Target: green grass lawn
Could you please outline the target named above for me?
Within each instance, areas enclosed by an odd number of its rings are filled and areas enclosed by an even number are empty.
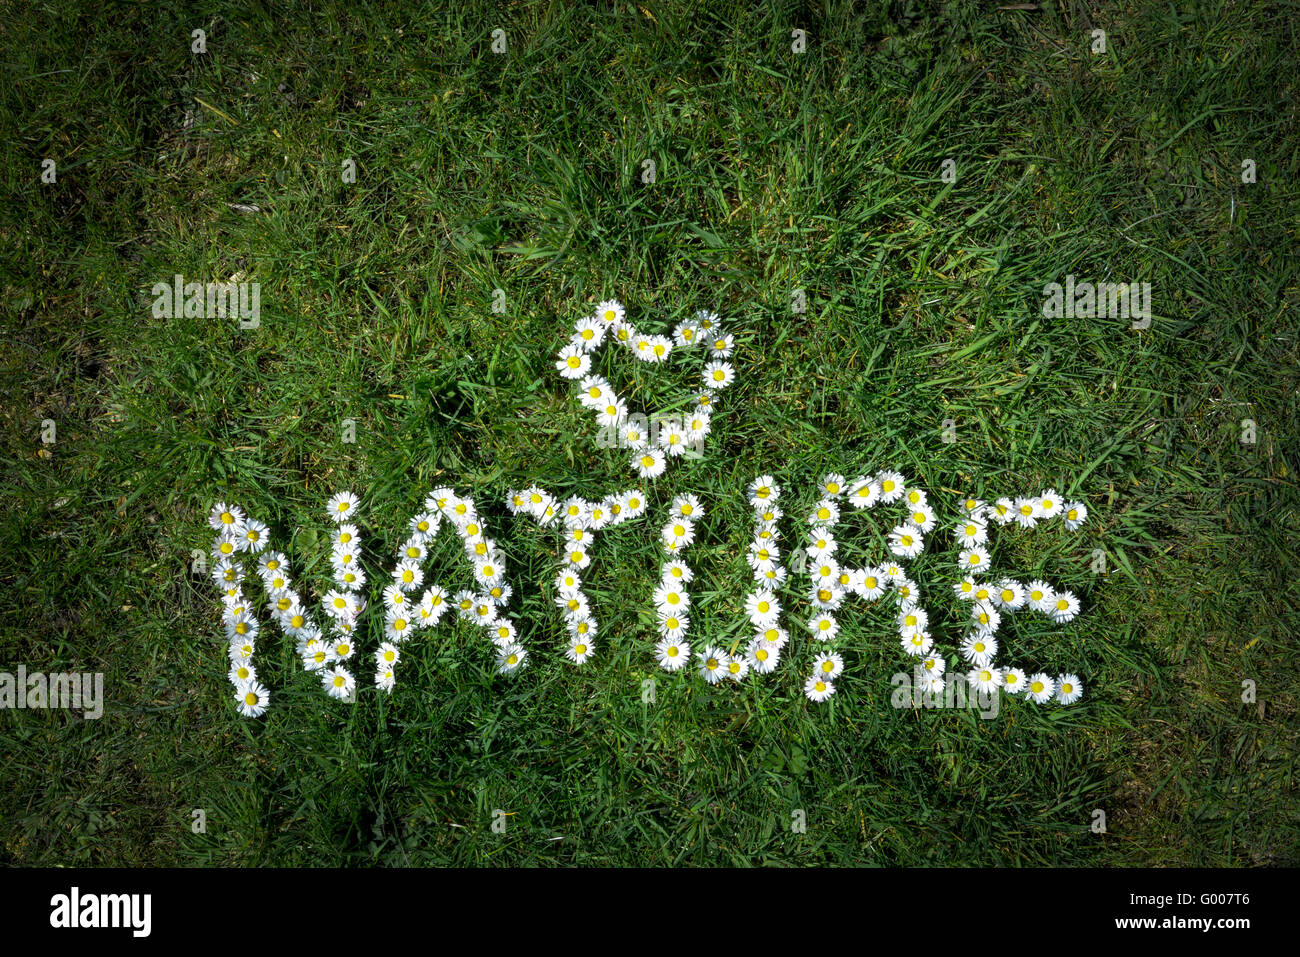
[[[1272,865],[1300,863],[1297,437],[1298,18],[1295,3],[1059,4],[1005,11],[992,4],[645,4],[601,12],[566,4],[324,4],[284,21],[256,8],[15,4],[1,11],[4,210],[0,671],[103,671],[108,703],[97,722],[56,711],[0,711],[0,860],[12,864],[490,864]],[[654,532],[674,494],[695,492],[710,511],[686,560],[697,570],[694,638],[743,639],[749,481],[767,471],[784,487],[786,542],[795,541],[821,474],[889,468],[929,489],[942,525],[914,570],[954,668],[961,625],[950,533],[957,495],[1023,495],[1052,486],[1089,504],[1088,524],[994,537],[997,569],[1074,590],[1083,613],[1067,626],[1019,615],[998,633],[1010,662],[1082,675],[1088,696],[1069,708],[1004,699],[999,717],[890,707],[890,676],[907,667],[887,612],[841,613],[846,672],[831,703],[814,706],[800,688],[811,654],[800,587],[786,590],[793,647],[775,675],[716,688],[653,664],[650,597],[661,560]],[[190,558],[211,543],[206,512],[222,498],[269,522],[309,591],[327,584],[325,500],[345,487],[362,494],[372,577],[382,579],[406,522],[436,484],[474,495],[510,561],[514,615],[533,657],[521,674],[501,678],[480,631],[449,623],[409,644],[392,697],[374,691],[364,663],[356,705],[331,703],[267,620],[257,658],[273,707],[256,721],[235,713],[216,589]],[[648,484],[652,519],[603,535],[587,579],[601,630],[598,656],[580,670],[564,660],[553,598],[558,538],[505,511],[506,490],[533,484],[594,499],[630,486],[624,453],[597,447],[596,428],[553,367],[575,321],[610,296],[652,333],[701,308],[717,309],[740,346],[705,455]],[[150,288],[178,273],[198,283],[241,277],[261,284],[261,321],[152,317]],[[1115,318],[1044,318],[1044,285],[1088,280],[1152,283],[1150,327]],[[599,365],[637,408],[669,408],[699,368],[695,359],[652,370],[607,350]],[[440,541],[430,575],[454,590],[470,582],[454,541]],[[858,516],[847,546],[866,557],[872,527]],[[361,645],[368,660],[383,624],[370,619]]]

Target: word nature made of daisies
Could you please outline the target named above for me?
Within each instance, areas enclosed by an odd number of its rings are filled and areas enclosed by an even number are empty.
[[[1006,615],[1039,614],[1064,624],[1080,612],[1077,596],[1038,579],[1024,582],[992,573],[989,536],[1000,527],[1030,529],[1051,520],[1077,530],[1088,517],[1084,503],[1064,500],[1054,490],[987,501],[967,497],[954,509],[959,519],[943,527],[925,489],[891,468],[860,475],[825,474],[818,483],[815,506],[797,517],[802,539],[789,548],[793,576],[783,560],[782,489],[770,474],[758,476],[744,490],[754,518],[746,559],[753,576],[743,606],[749,637],[727,647],[692,632],[692,569],[687,559],[706,506],[694,493],[675,496],[666,514],[652,517],[643,486],[702,449],[724,392],[735,380],[735,341],[712,312],[700,312],[665,335],[640,332],[617,301],[605,301],[577,324],[554,364],[607,436],[614,434],[638,483],[601,499],[559,498],[537,485],[508,492],[504,505],[517,521],[532,521],[561,539],[553,599],[568,636],[559,654],[579,668],[599,655],[602,626],[583,588],[598,537],[625,522],[660,522],[661,580],[646,597],[655,621],[655,641],[644,650],[664,671],[692,673],[711,684],[757,680],[778,670],[794,627],[806,633],[815,652],[799,664],[802,690],[813,703],[830,700],[845,664],[836,642],[846,604],[855,600],[887,609],[895,625],[902,656],[915,665],[922,693],[943,693],[950,657],[936,648],[922,592],[907,570],[932,535],[951,538],[956,556],[951,588],[970,612],[953,660],[968,670],[959,676],[976,692],[1018,694],[1037,704],[1073,704],[1084,695],[1081,678],[998,663],[998,630]],[[367,572],[361,498],[347,490],[329,498],[325,511],[331,530],[330,579],[313,606],[297,587],[289,558],[273,546],[269,526],[233,503],[219,502],[211,509],[213,578],[221,593],[231,681],[239,713],[259,717],[269,709],[271,694],[258,674],[255,657],[266,617],[295,647],[303,670],[320,682],[323,693],[345,703],[357,700],[362,618],[377,603],[384,619],[382,639],[371,654],[374,689],[393,693],[407,642],[449,620],[469,621],[485,635],[500,674],[513,675],[526,666],[532,655],[509,609],[513,595],[506,559],[474,500],[448,486],[431,489],[382,578]],[[610,382],[593,371],[593,360],[605,345],[626,349],[636,360],[657,365],[688,353],[704,354],[696,390],[686,401],[689,411],[676,419],[634,413]],[[853,511],[888,508],[887,554],[881,564],[850,568],[838,559],[837,528]],[[435,537],[449,531],[459,540],[475,587],[452,591],[429,578],[428,560]],[[796,587],[807,604],[797,622],[778,596]],[[244,585],[260,581],[258,607]]]

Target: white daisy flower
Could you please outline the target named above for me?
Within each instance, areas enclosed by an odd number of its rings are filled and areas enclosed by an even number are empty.
[[[222,558],[214,563],[211,573],[212,580],[219,586],[240,582],[244,575],[244,565],[230,558]],[[259,570],[259,576],[265,578],[267,573]]]
[[[355,652],[355,646],[350,637],[344,637],[336,638],[329,646],[330,649],[335,659],[341,661],[345,661],[352,657]]]
[[[766,474],[760,476],[751,483],[747,491],[748,500],[753,508],[759,508],[777,501],[780,495],[780,490],[771,476]]]
[[[808,573],[813,583],[819,587],[831,587],[836,585],[840,571],[840,566],[834,558],[824,557],[809,567]]]
[[[257,520],[250,518],[245,521],[240,536],[242,550],[255,554],[263,550],[268,543],[269,530],[267,525]]]
[[[973,546],[962,550],[959,555],[959,566],[971,575],[982,574],[989,566],[990,558],[987,549],[983,546]]]
[[[577,665],[583,665],[590,657],[594,650],[590,638],[576,637],[571,639],[565,651],[566,657]]]
[[[690,661],[691,653],[689,645],[679,640],[664,638],[655,645],[655,652],[659,665],[669,671],[675,671],[686,665]]]
[[[779,559],[779,550],[776,546],[759,543],[752,544],[747,552],[746,558],[747,562],[754,571],[765,573],[770,570],[774,570]]]
[[[629,520],[640,516],[648,507],[644,494],[636,490],[633,490],[626,493],[622,503],[624,512]]]
[[[350,699],[355,689],[355,678],[347,669],[340,666],[324,669],[322,680],[322,685],[331,697],[341,700],[346,700]]]
[[[981,636],[990,636],[997,631],[1001,621],[1000,613],[989,603],[985,601],[976,601],[972,611],[972,622]]]
[[[907,521],[922,533],[929,533],[936,526],[936,515],[933,508],[923,502],[910,508]]]
[[[816,640],[823,641],[832,640],[838,633],[838,622],[831,614],[825,613],[812,617],[808,623],[809,631]]]
[[[1028,607],[1036,611],[1047,614],[1051,614],[1055,606],[1056,598],[1054,591],[1048,583],[1040,580],[1034,580],[1029,583],[1026,595]]]
[[[701,443],[711,431],[711,416],[707,411],[697,410],[684,419],[683,426],[686,431],[688,441],[692,443]]]
[[[735,342],[734,335],[728,334],[723,334],[710,339],[708,352],[711,357],[715,359],[725,359],[731,356],[735,347]]]
[[[1074,594],[1068,591],[1063,591],[1055,593],[1055,600],[1051,606],[1050,615],[1057,624],[1070,622],[1078,613],[1080,607],[1079,602]]]
[[[217,534],[212,545],[211,554],[215,561],[229,560],[242,549],[242,540],[235,531],[225,531]]]
[[[258,571],[261,576],[274,572],[282,572],[287,575],[290,571],[286,557],[280,552],[271,551],[262,553],[258,561]]]
[[[845,492],[845,477],[841,474],[832,472],[825,475],[819,483],[819,488],[822,494],[828,498],[835,499]]]
[[[599,303],[595,311],[594,318],[600,324],[607,327],[614,326],[623,322],[626,314],[623,305],[616,300],[606,300]]]
[[[674,347],[673,339],[663,336],[658,335],[650,337],[649,354],[643,357],[650,363],[661,363],[667,360]]]
[[[883,595],[888,584],[882,571],[877,568],[865,568],[858,594],[867,601],[875,601]]]
[[[396,583],[388,586],[383,590],[382,595],[384,606],[389,609],[404,608],[408,603],[408,599],[402,587]]]
[[[329,499],[327,506],[327,511],[331,519],[337,523],[341,523],[346,519],[350,519],[355,513],[359,504],[358,497],[347,491],[338,493]]]
[[[312,639],[303,647],[301,657],[304,669],[311,672],[318,671],[330,664],[333,660],[332,653],[324,642],[318,639]]]
[[[246,516],[242,509],[235,505],[219,502],[211,510],[208,521],[211,528],[217,532],[228,532],[236,535],[243,527],[246,521]]]
[[[633,451],[640,451],[646,449],[649,445],[649,433],[638,421],[632,421],[622,425],[620,433],[620,442],[623,447]]]
[[[505,647],[515,642],[517,634],[514,624],[508,620],[502,619],[494,623],[488,631],[490,640],[499,648]]]
[[[810,601],[819,612],[825,612],[837,610],[844,600],[845,592],[840,588],[827,584],[814,584],[810,590],[809,595]]]
[[[516,643],[499,649],[496,663],[499,673],[505,674],[514,672],[524,663],[527,657],[527,651],[520,645]]]
[[[759,638],[753,638],[746,649],[745,659],[752,670],[759,674],[767,674],[772,672],[779,662],[780,652],[780,647]]]
[[[924,539],[911,524],[897,526],[889,533],[889,547],[892,554],[901,558],[913,558],[920,554],[924,547]]]
[[[1012,500],[1006,497],[997,499],[995,503],[986,510],[987,517],[1001,525],[1006,525],[1015,519],[1015,506]]]
[[[695,538],[695,525],[689,518],[679,518],[668,521],[661,532],[663,541],[672,543],[677,547],[684,547],[692,543]]]
[[[676,420],[672,420],[661,423],[658,434],[658,441],[659,447],[672,456],[682,456],[690,449],[688,435]]]
[[[727,673],[726,668],[728,657],[724,651],[712,646],[708,646],[697,656],[700,663],[700,674],[711,684],[716,684],[725,678]]]
[[[566,615],[576,618],[589,617],[590,613],[587,597],[580,593],[575,593],[574,595],[557,597],[554,602]]]
[[[410,592],[418,589],[423,583],[423,572],[419,565],[409,560],[403,560],[397,564],[394,570],[394,585],[403,592]]]
[[[821,499],[808,516],[808,521],[814,528],[834,526],[840,520],[840,512],[835,500],[828,498]]]
[[[813,668],[814,675],[824,680],[830,681],[838,677],[843,672],[844,664],[842,656],[833,652],[823,652],[814,659]]]
[[[579,385],[578,398],[581,405],[588,408],[598,409],[608,401],[617,398],[617,394],[609,382],[600,375],[590,375],[580,380]]]
[[[1088,514],[1086,506],[1081,502],[1069,502],[1064,505],[1060,516],[1070,531],[1077,530],[1085,521]]]
[[[833,683],[814,675],[806,680],[804,687],[804,694],[812,701],[818,703],[825,701],[836,692]]]
[[[917,586],[908,577],[904,576],[895,581],[895,593],[899,600],[901,609],[908,609],[915,606],[919,598],[919,592]]]
[[[559,573],[555,580],[555,586],[563,598],[571,598],[581,593],[582,581],[579,573],[569,566]]]
[[[639,477],[649,479],[656,478],[666,470],[666,455],[660,448],[649,448],[636,453],[632,458],[632,465]]]
[[[900,646],[906,654],[916,657],[928,655],[933,647],[933,640],[929,633],[924,631],[914,631],[900,636]]]
[[[831,531],[821,530],[813,530],[809,536],[809,544],[805,549],[805,553],[814,561],[832,556],[838,550],[838,543]]]
[[[400,642],[408,640],[412,637],[415,629],[414,620],[408,612],[402,611],[391,612],[385,617],[384,634],[389,641]]]
[[[986,693],[1001,687],[1002,681],[1002,674],[998,669],[990,667],[976,667],[967,673],[967,679],[970,685],[977,691]]]
[[[681,641],[689,631],[690,621],[689,616],[680,610],[666,611],[660,608],[657,615],[657,627],[662,638],[673,641]]]
[[[1010,694],[1018,694],[1025,690],[1027,686],[1027,679],[1024,671],[1019,668],[1012,667],[1003,669],[1002,674],[1002,687]]]
[[[390,694],[396,683],[394,670],[390,667],[380,667],[376,672],[374,681],[377,688]]]
[[[1029,678],[1026,685],[1028,698],[1038,704],[1042,704],[1051,700],[1056,690],[1054,680],[1044,673],[1037,673]]]
[[[1056,701],[1061,704],[1068,705],[1073,703],[1081,698],[1083,693],[1083,685],[1079,677],[1071,673],[1065,673],[1056,678]]]
[[[256,640],[260,626],[259,621],[251,611],[245,611],[225,616],[224,621],[228,641],[247,639]]]
[[[1000,609],[1013,611],[1021,607],[1025,601],[1025,595],[1024,590],[1020,583],[1009,579],[1005,579],[997,584],[990,596],[994,605]]]
[[[1038,507],[1038,518],[1049,519],[1056,517],[1062,511],[1063,501],[1055,489],[1050,488],[1045,490],[1039,495],[1037,503]]]
[[[771,625],[767,627],[757,630],[755,636],[755,640],[760,640],[775,648],[782,648],[789,641],[787,632],[783,629],[776,625]]]
[[[448,503],[456,497],[453,489],[444,486],[433,489],[425,498],[424,507],[427,511],[434,511],[445,512]]]
[[[852,507],[859,510],[872,507],[883,497],[880,483],[872,477],[863,476],[856,479],[849,485],[846,495],[847,500]]]
[[[689,347],[695,344],[698,340],[699,335],[697,326],[689,322],[681,322],[673,329],[673,338],[675,343],[681,347]]]
[[[244,660],[232,663],[228,675],[228,679],[237,687],[241,684],[248,683],[256,681],[256,672],[251,662]]]
[[[471,619],[477,625],[487,628],[495,624],[496,620],[496,608],[495,604],[487,600],[482,596],[476,596]]]
[[[657,611],[661,614],[675,614],[686,611],[690,606],[689,595],[676,583],[663,583],[653,591],[653,600]]]
[[[1039,518],[1040,506],[1038,499],[1027,497],[1016,498],[1014,505],[1014,519],[1021,527],[1030,528],[1034,526]]]
[[[889,504],[898,500],[905,492],[905,481],[903,476],[895,471],[885,471],[880,473],[875,477],[875,481],[879,488],[879,498],[882,503]]]
[[[269,691],[254,679],[239,685],[236,689],[235,697],[241,714],[246,717],[259,717],[266,712],[269,703]]]
[[[680,560],[674,560],[663,564],[661,571],[661,582],[673,582],[686,585],[694,579],[694,574],[690,567]]]
[[[437,623],[449,606],[449,595],[441,586],[433,585],[425,591],[420,601],[418,617],[427,625],[431,626]]]
[[[726,667],[726,677],[736,681],[741,681],[747,676],[749,669],[749,663],[746,656],[734,657],[736,656],[728,656]]]
[[[282,630],[292,637],[297,635],[308,627],[306,612],[298,604],[294,604],[283,613],[281,620]]]
[[[455,523],[458,528],[463,529],[469,523],[476,519],[476,508],[472,500],[453,497],[447,501],[443,512]]]
[[[998,645],[996,638],[989,635],[975,633],[965,636],[960,647],[960,652],[964,660],[978,667],[989,667],[996,656]]]
[[[581,545],[574,543],[568,545],[567,550],[564,555],[564,560],[571,568],[578,569],[584,569],[589,565],[591,560],[590,555],[586,548]]]
[[[988,506],[983,500],[968,496],[961,503],[961,509],[967,517],[980,518],[983,512]]]
[[[555,365],[557,370],[562,377],[572,380],[581,379],[588,374],[591,364],[591,357],[580,347],[570,344],[564,347],[559,353]]]
[[[584,317],[577,322],[572,340],[586,351],[591,352],[601,345],[609,324],[592,317]]]
[[[596,410],[596,423],[603,428],[617,428],[627,417],[628,413],[626,403],[620,398],[614,398],[606,402]]]
[[[932,655],[927,657],[921,662],[920,667],[923,673],[936,676],[942,675],[946,670],[946,659],[940,655]]]
[[[604,501],[589,503],[588,518],[588,527],[593,530],[600,530],[608,526],[613,518],[608,506]]]
[[[928,612],[918,607],[899,612],[898,621],[900,634],[906,634],[916,631],[924,630],[928,624]]]
[[[754,580],[756,584],[775,590],[780,588],[787,581],[787,570],[783,567],[779,565],[760,570],[756,570],[754,574]]]
[[[748,595],[745,602],[745,612],[756,627],[763,628],[777,624],[781,611],[781,607],[779,602],[771,591],[764,589],[760,589]]]
[[[917,685],[922,694],[935,695],[940,695],[944,693],[946,689],[944,676],[928,672],[923,672]]]
[[[973,601],[976,587],[976,583],[972,577],[968,576],[952,586],[957,598],[966,601]]]
[[[634,349],[634,341],[642,338],[642,334],[635,329],[629,322],[623,321],[610,327],[610,331],[613,341],[630,349]]]
[[[375,659],[377,667],[393,667],[399,662],[401,654],[399,646],[391,642],[383,642],[375,652]]]
[[[629,340],[629,344],[634,354],[639,360],[648,362],[653,361],[651,350],[653,337],[643,333],[638,333]]]
[[[723,361],[715,361],[707,363],[702,374],[705,387],[716,391],[726,388],[734,381],[735,375],[734,369],[730,363]]]
[[[954,536],[960,545],[968,547],[984,544],[987,540],[987,526],[983,522],[968,518],[958,524],[954,529]]]

